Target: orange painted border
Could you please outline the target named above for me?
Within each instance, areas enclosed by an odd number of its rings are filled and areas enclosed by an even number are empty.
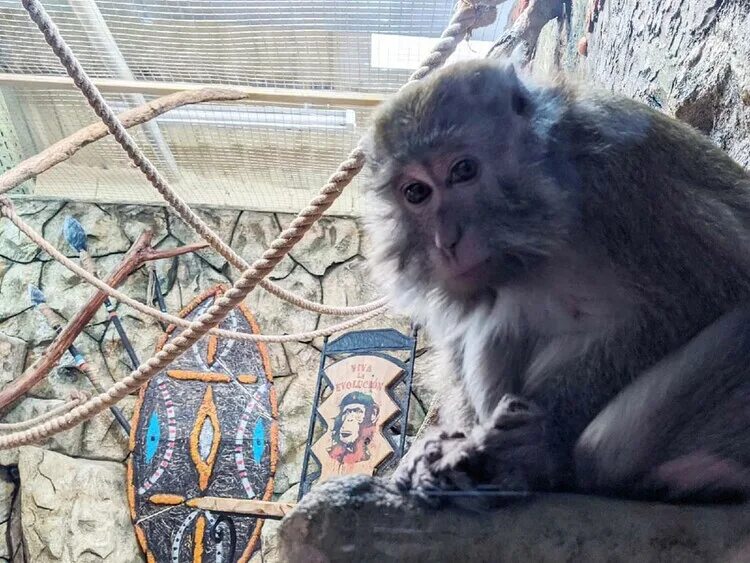
[[[208,339],[206,360],[209,367],[213,365],[215,361],[218,348],[218,336],[214,335],[209,335]]]
[[[174,506],[182,504],[186,500],[183,496],[171,494],[164,494],[158,493],[153,495],[148,499],[152,504],[163,505],[167,505]]]
[[[273,420],[269,442],[271,447],[270,458],[270,476],[263,496],[261,500],[270,501],[273,495],[276,469],[279,457],[279,441],[278,404],[276,390],[271,385],[269,395]],[[128,461],[129,473],[128,496],[131,506],[131,514],[139,543],[149,563],[154,560],[153,555],[149,549],[143,530],[135,522],[135,492],[131,456]],[[226,291],[227,285],[219,284],[204,291],[197,296],[177,314],[183,319],[211,296],[217,297]],[[131,433],[129,442],[131,454],[134,449],[139,415],[148,383],[140,388],[135,404],[133,416],[131,420]],[[245,549],[238,560],[238,563],[247,563],[254,550],[260,538],[264,520],[258,517],[255,529]],[[267,381],[273,384],[273,375],[266,342],[256,342],[259,351],[262,359]],[[254,316],[247,305],[243,302],[237,305],[251,328],[254,334],[261,334],[259,326]],[[155,345],[155,352],[159,352],[163,347],[177,327],[170,324]]]
[[[205,516],[202,514],[197,517],[195,527],[194,536],[194,540],[193,563],[202,563],[202,561],[204,550],[204,538],[206,521]]]
[[[199,381],[207,383],[228,383],[232,381],[229,375],[210,372],[199,372],[184,370],[166,370],[167,376],[174,379],[189,381]]]
[[[211,385],[207,385],[205,394],[196,414],[196,420],[190,435],[189,445],[191,458],[199,474],[199,487],[201,491],[206,490],[215,462],[222,437],[220,424],[216,410],[216,406],[213,400],[213,389]],[[205,461],[200,457],[199,446],[199,439],[202,427],[206,418],[208,418],[214,429],[214,437],[208,457]]]

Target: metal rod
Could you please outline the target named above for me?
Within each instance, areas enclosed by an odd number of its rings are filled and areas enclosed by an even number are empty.
[[[76,366],[87,378],[98,393],[103,392],[103,388],[99,382],[93,364],[89,363],[81,352],[72,342],[67,348],[73,359]],[[50,327],[59,335],[63,329],[55,314],[49,306],[43,300],[43,295],[39,289],[34,287],[36,298],[32,302]],[[109,408],[115,419],[125,432],[129,436],[131,428],[129,423],[121,410],[116,405]]]
[[[414,367],[414,363],[416,358],[417,338],[419,329],[419,325],[414,325],[412,331],[412,343],[411,356],[409,362],[409,369],[407,370],[406,381],[406,395],[404,405],[404,409],[401,432],[399,450],[399,458],[403,458],[405,447],[408,422],[408,417],[410,406]]]
[[[308,467],[317,416],[317,412],[321,390],[328,342],[328,335],[324,340],[316,385],[307,437],[306,446],[303,461],[302,471],[298,495],[298,501],[300,501],[306,492],[307,483],[306,483]]]
[[[309,104],[347,108],[372,108],[380,104],[386,96],[379,93],[372,93],[345,91],[297,89],[243,86],[232,86],[232,89],[245,94],[245,100],[250,102],[282,104],[286,103],[301,104]],[[187,82],[167,82],[97,78],[92,78],[93,82],[102,93],[114,93],[121,94],[132,93],[146,95],[163,95],[188,90],[204,89],[207,85]],[[19,74],[13,73],[0,73],[0,83],[22,88],[53,89],[72,89],[76,86],[70,77]]]
[[[111,301],[108,297],[104,302],[104,305],[115,328],[126,352],[131,362],[133,369],[137,369],[140,364],[140,361],[126,333],[119,317],[115,310]]]
[[[97,275],[94,262],[86,247],[86,234],[81,224],[71,217],[67,217],[64,230],[69,243],[73,249],[79,252],[79,256],[82,266],[90,273],[95,276]],[[140,364],[139,359],[126,333],[119,317],[110,298],[105,297],[103,304],[116,330],[126,352],[130,360],[132,369],[137,369]]]
[[[167,309],[162,290],[161,285],[154,262],[149,262],[149,274],[153,282],[153,292],[151,296],[149,296],[152,306],[155,301],[158,307],[163,313],[167,313]],[[166,330],[167,326],[165,323],[160,320],[159,323],[163,330]]]

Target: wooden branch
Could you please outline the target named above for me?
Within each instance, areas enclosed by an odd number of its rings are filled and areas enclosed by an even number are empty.
[[[36,155],[23,161],[0,176],[0,194],[6,192],[27,180],[70,158],[82,148],[108,135],[109,131],[103,123],[96,122],[53,144]],[[121,113],[118,117],[126,129],[146,122],[173,109],[186,105],[212,101],[224,101],[241,100],[247,97],[245,93],[235,90],[215,88],[204,89],[179,92],[159,98]]]
[[[348,108],[357,107],[371,108],[381,103],[385,99],[385,94],[348,91],[239,86],[232,86],[232,89],[242,93],[242,97],[252,102],[273,103],[313,104]],[[131,93],[149,95],[162,95],[189,90],[207,89],[211,87],[203,84],[190,82],[169,82],[96,78],[92,78],[93,82],[102,93],[111,93],[120,94]],[[75,85],[70,77],[19,74],[13,73],[0,73],[0,84],[6,84],[18,87],[52,89],[74,89]]]
[[[559,16],[562,12],[563,4],[561,0],[530,0],[520,3],[526,7],[495,43],[487,54],[488,58],[513,58],[516,48],[521,47],[523,50],[521,63],[524,67],[529,63],[536,47],[537,41],[543,27],[551,20]]]
[[[48,346],[43,355],[18,378],[6,385],[0,392],[0,411],[2,411],[38,383],[43,380],[80,333],[91,320],[107,298],[107,294],[98,290],[79,311],[74,315],[52,343]],[[108,285],[115,288],[122,284],[130,274],[139,268],[149,255],[153,232],[145,231],[138,238],[120,263],[108,276],[105,280]]]
[[[271,519],[281,519],[294,508],[295,503],[265,501],[253,499],[244,499],[213,497],[200,497],[188,500],[185,504],[189,507],[218,512],[242,514]]]
[[[189,253],[206,248],[210,246],[208,242],[200,242],[183,246],[161,250],[151,250],[144,253],[143,258],[144,262],[170,258]]]

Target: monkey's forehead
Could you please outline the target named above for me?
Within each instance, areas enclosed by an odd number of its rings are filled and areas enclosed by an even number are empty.
[[[372,125],[363,146],[372,164],[382,166],[385,160],[393,159],[401,163],[417,161],[462,143],[472,140],[500,139],[512,119],[510,99],[512,95],[509,89],[487,81],[466,82],[450,74],[429,84],[420,84],[401,92],[378,109],[373,117]]]

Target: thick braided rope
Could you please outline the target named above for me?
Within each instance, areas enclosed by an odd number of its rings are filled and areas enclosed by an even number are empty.
[[[228,314],[288,252],[292,247],[333,202],[343,189],[364,166],[364,154],[358,146],[339,167],[309,206],[301,211],[297,217],[271,244],[261,257],[248,268],[228,291],[216,300],[214,304],[187,329],[168,342],[160,351],[125,378],[111,387],[107,392],[96,396],[65,414],[54,418],[27,430],[0,437],[0,450],[40,441],[52,435],[68,429],[106,409],[137,389],[190,347]],[[42,22],[47,27],[52,23],[37,0],[22,0],[28,11],[31,4],[43,14]],[[463,12],[477,7],[464,3],[451,21],[451,27]],[[477,16],[466,26],[464,34],[480,24]],[[440,59],[444,62],[448,55],[443,51]],[[100,98],[97,90],[89,80],[90,85]],[[451,41],[455,49],[459,40]],[[70,58],[75,62],[75,56],[70,51]],[[484,19],[481,26],[490,24]],[[138,150],[131,137],[130,142]],[[419,77],[426,75],[429,69]],[[44,28],[38,24],[44,33]]]
[[[320,193],[312,201],[271,244],[259,259],[255,261],[225,293],[216,299],[212,306],[186,329],[167,342],[161,350],[142,364],[128,376],[116,383],[105,392],[97,395],[68,412],[26,430],[0,436],[0,450],[42,441],[52,435],[68,429],[108,408],[133,392],[177,358],[225,318],[227,314],[243,300],[263,276],[267,275],[299,240],[311,226],[330,206],[363,165],[365,156],[360,149],[355,149],[321,189]]]
[[[191,322],[183,318],[166,313],[138,301],[124,293],[110,286],[90,272],[67,257],[35,230],[18,215],[10,199],[0,195],[0,215],[5,216],[26,236],[55,260],[69,270],[96,288],[124,304],[146,315],[161,321],[184,328],[192,326]],[[346,321],[311,331],[290,334],[274,335],[263,334],[259,335],[213,328],[208,333],[225,338],[247,341],[278,342],[293,342],[310,340],[322,336],[327,336],[353,327],[379,315],[386,307],[382,306],[376,309]]]
[[[169,185],[165,179],[140,149],[99,91],[90,79],[39,0],[23,0],[22,3],[75,84],[83,94],[91,107],[136,166],[141,170],[152,185],[181,218],[188,225],[215,250],[231,264],[241,271],[247,270],[249,263],[241,257],[210,228]],[[367,304],[349,307],[331,307],[310,301],[286,290],[267,280],[261,280],[260,284],[266,291],[299,307],[322,314],[337,315],[353,315],[369,312],[383,307],[386,300],[382,298]]]
[[[497,14],[496,5],[504,2],[506,0],[484,0],[480,3],[467,0],[459,0],[459,5],[453,16],[432,51],[421,63],[419,67],[410,76],[407,82],[402,88],[411,82],[422,79],[430,73],[444,64],[447,58],[454,52],[458,45],[473,29],[490,25],[494,22]]]
[[[0,423],[0,432],[19,431],[27,429],[44,421],[68,412],[88,399],[88,394],[78,391],[71,393],[71,400],[55,407],[46,412],[40,414],[36,416],[22,421],[9,423]]]

